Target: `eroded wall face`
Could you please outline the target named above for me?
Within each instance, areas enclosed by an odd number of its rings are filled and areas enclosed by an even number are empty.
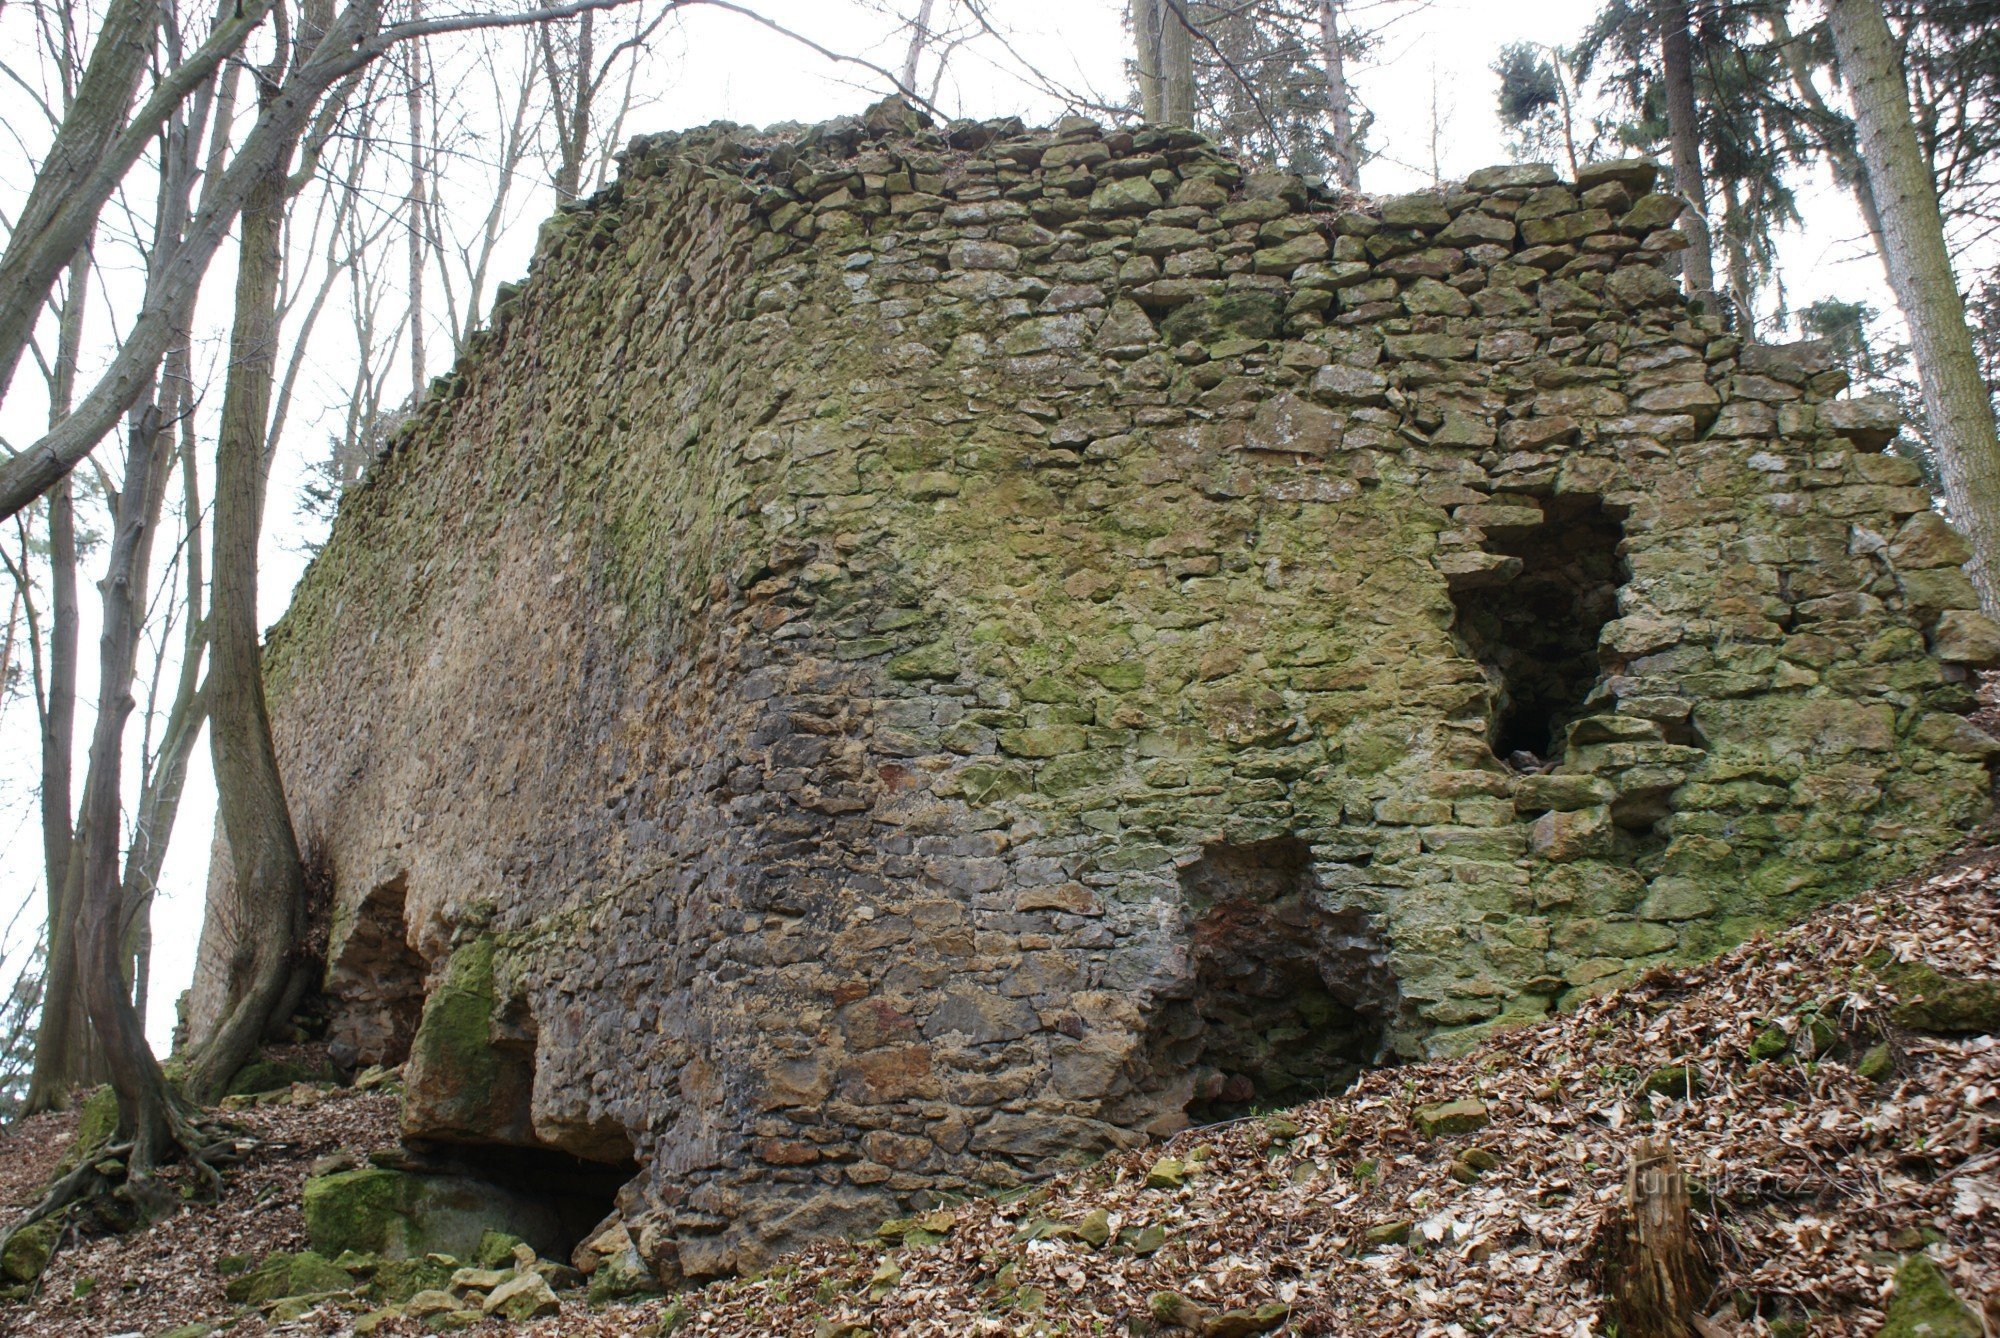
[[[990,126],[911,136],[892,110],[785,142],[718,130],[636,142],[615,190],[550,222],[531,279],[355,494],[271,646],[271,697],[296,820],[339,884],[334,976],[370,895],[392,884],[432,991],[411,1050],[410,1134],[550,1146],[647,1167],[621,1199],[639,1249],[662,1274],[707,1275],[885,1216],[926,1192],[1003,1184],[1209,1114],[1344,1080],[1355,1065],[1468,1040],[1664,961],[1706,952],[1923,859],[1986,809],[1988,740],[1968,725],[1969,671],[2000,651],[1909,461],[1882,451],[1895,428],[1813,349],[1748,348],[1681,304],[1661,265],[1679,241],[1646,165],[1609,165],[1570,185],[1537,168],[1494,169],[1459,191],[1361,206],[1309,199],[1296,179],[1244,174],[1184,132]]]

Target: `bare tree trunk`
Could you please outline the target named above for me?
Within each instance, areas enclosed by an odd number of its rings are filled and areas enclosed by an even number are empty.
[[[405,100],[409,134],[410,178],[407,245],[409,296],[409,344],[412,402],[422,395],[425,384],[424,307],[423,295],[426,198],[424,146],[427,141],[423,101],[422,48],[414,46],[407,51],[408,75]],[[411,18],[421,18],[421,0],[410,0]]]
[[[1142,118],[1153,125],[1165,120],[1164,90],[1161,75],[1161,20],[1165,0],[1130,0],[1130,14],[1135,37],[1136,52],[1135,70],[1140,89]]]
[[[930,37],[930,24],[934,0],[922,0],[913,25],[911,38],[901,72],[900,85],[903,90],[914,92],[922,53]]]
[[[44,301],[65,265],[84,247],[102,209],[132,165],[150,145],[176,108],[247,38],[266,13],[263,0],[249,0],[223,21],[195,53],[160,76],[147,100],[128,117],[133,96],[148,69],[164,7],[159,0],[114,0],[103,20],[86,70],[0,255],[0,398],[4,398],[18,360],[29,341]]]
[[[595,89],[593,16],[585,13],[578,22],[575,51],[567,56],[557,50],[553,25],[545,25],[539,33],[545,76],[548,82],[557,147],[557,165],[551,181],[560,199],[571,200],[579,197],[589,142]]]
[[[1712,243],[1706,216],[1706,195],[1701,163],[1698,124],[1693,84],[1688,0],[1657,0],[1656,12],[1661,36],[1662,68],[1674,178],[1677,190],[1689,204],[1679,223],[1689,242],[1683,261],[1687,288],[1691,295],[1713,290]]]
[[[168,356],[166,381],[172,392],[182,433],[183,512],[188,519],[185,585],[186,628],[182,641],[178,678],[159,747],[144,778],[126,861],[121,897],[121,930],[131,971],[133,1005],[143,1021],[146,1015],[152,942],[151,908],[184,790],[188,763],[207,719],[207,694],[199,678],[207,639],[207,624],[203,612],[205,574],[202,560],[200,495],[197,476],[188,350],[184,344]]]
[[[1192,127],[1194,120],[1195,82],[1193,68],[1193,36],[1190,26],[1194,19],[1187,9],[1187,0],[1160,0],[1160,62],[1163,97],[1162,117],[1169,124]]]
[[[299,951],[305,928],[305,880],[273,747],[262,682],[257,611],[257,555],[265,483],[264,449],[275,371],[286,164],[281,157],[254,190],[242,213],[231,358],[218,437],[214,511],[215,551],[211,615],[210,738],[221,828],[230,859],[229,877],[210,894],[224,899],[218,918],[228,927],[229,959],[225,1004],[215,1029],[199,1041],[189,1063],[188,1090],[199,1101],[217,1094],[254,1051],[270,1026],[288,1016],[310,979]]]
[[[1724,219],[1723,236],[1731,306],[1735,314],[1737,332],[1746,340],[1754,342],[1757,338],[1754,299],[1755,277],[1743,227],[1740,193],[1733,179],[1723,182]]]
[[[1841,74],[1847,86],[1874,204],[1879,209],[1885,266],[1909,329],[1931,436],[1953,518],[1965,529],[1976,553],[1968,568],[1989,613],[2000,613],[2000,450],[1993,404],[1984,383],[1944,235],[1941,212],[1929,166],[1917,138],[1899,54],[1878,0],[1830,0],[1827,13]]]
[[[1831,127],[1845,121],[1826,104],[1816,85],[1807,52],[1790,29],[1784,6],[1772,7],[1766,17],[1795,89],[1820,127]],[[1847,182],[1853,191],[1879,256],[1886,257],[1888,250],[1866,165],[1843,136],[1822,132],[1818,145],[1834,165],[1836,178]]]
[[[1580,167],[1575,136],[1573,96],[1574,75],[1561,48],[1550,48],[1550,58],[1556,77],[1560,100],[1560,113],[1565,155],[1570,177],[1573,181],[1578,175]]]
[[[1342,45],[1338,25],[1339,0],[1321,0],[1320,15],[1326,90],[1333,137],[1333,161],[1337,182],[1348,191],[1359,191],[1359,147],[1355,139],[1350,92],[1347,83]]]
[[[160,415],[154,405],[134,415],[122,488],[114,504],[114,533],[103,581],[98,703],[80,825],[83,878],[76,919],[80,984],[118,1102],[120,1135],[134,1143],[129,1163],[132,1178],[142,1180],[175,1144],[169,1098],[162,1072],[148,1045],[125,980],[122,927],[120,798],[124,725],[133,707],[132,684],[143,621],[151,540],[160,507],[164,469]]]
[[[41,725],[41,810],[49,940],[34,1066],[25,1108],[29,1114],[65,1103],[69,1090],[89,1077],[90,1038],[81,994],[76,987],[73,891],[68,873],[74,839],[72,775],[77,685],[79,608],[77,581],[78,556],[72,491],[67,477],[49,496],[49,557],[52,599],[47,683]],[[52,421],[66,414],[73,395],[90,266],[88,248],[73,259],[60,320],[50,408]]]

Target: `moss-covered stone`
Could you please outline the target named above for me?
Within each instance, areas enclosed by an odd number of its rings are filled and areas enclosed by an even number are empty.
[[[448,1284],[455,1271],[455,1265],[448,1255],[425,1254],[405,1259],[385,1261],[372,1271],[369,1284],[369,1294],[376,1299],[392,1303],[405,1301],[422,1291],[443,1288]]]
[[[405,1070],[406,1094],[403,1116],[405,1130],[425,1137],[526,1145],[534,1142],[529,1111],[533,1071],[528,1055],[497,1046],[493,1034],[499,1003],[495,978],[500,947],[492,935],[480,935],[456,947],[427,997]]]
[[[260,1058],[247,1064],[233,1076],[226,1088],[226,1095],[245,1096],[282,1090],[295,1083],[311,1081],[314,1075],[305,1066],[289,1061],[279,1061]]]
[[[483,1232],[470,1258],[475,1265],[484,1268],[501,1268],[511,1264],[515,1257],[515,1248],[525,1242],[518,1236],[506,1231],[489,1229]]]
[[[225,1294],[230,1301],[264,1306],[283,1298],[345,1292],[354,1288],[354,1282],[347,1272],[337,1267],[323,1254],[311,1249],[295,1253],[274,1253],[247,1272],[231,1280],[225,1287]]]
[[[55,1168],[55,1174],[59,1176],[79,1165],[111,1141],[117,1130],[118,1112],[115,1092],[108,1084],[94,1089],[78,1108],[78,1120],[69,1146]]]
[[[1914,1254],[1905,1259],[1898,1269],[1878,1338],[1980,1338],[1986,1331],[1956,1293],[1937,1265],[1925,1254]]]
[[[1270,1301],[1251,1307],[1244,1307],[1227,1310],[1208,1318],[1201,1331],[1204,1338],[1247,1338],[1271,1332],[1281,1327],[1290,1316],[1290,1307],[1279,1301]]]
[[[1896,991],[1900,1001],[1890,1009],[1890,1018],[1896,1025],[1914,1031],[1943,1034],[1992,1034],[2000,1031],[2000,980],[1949,977],[1923,962],[1900,962],[1880,953],[1870,962],[1884,982]]]
[[[615,1256],[604,1261],[589,1276],[586,1291],[587,1304],[595,1306],[635,1297],[659,1294],[662,1289],[653,1274],[636,1260]]]
[[[1490,1119],[1487,1105],[1474,1097],[1421,1106],[1414,1112],[1413,1119],[1419,1131],[1427,1137],[1442,1137],[1470,1133],[1484,1127]]]
[[[60,1230],[60,1223],[52,1219],[45,1219],[13,1232],[7,1239],[4,1248],[0,1248],[0,1282],[22,1284],[34,1282],[47,1266]]]
[[[560,1221],[547,1203],[466,1177],[418,1174],[379,1168],[366,1168],[308,1179],[301,1198],[308,1239],[314,1249],[329,1255],[351,1250],[376,1253],[386,1260],[420,1259],[431,1252],[471,1258],[490,1232],[503,1232],[535,1245],[541,1251],[554,1253],[564,1236]]]

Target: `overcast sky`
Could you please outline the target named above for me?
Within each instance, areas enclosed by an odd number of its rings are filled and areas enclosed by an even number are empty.
[[[1433,0],[1396,23],[1373,60],[1350,74],[1359,97],[1375,116],[1363,188],[1382,195],[1431,184],[1433,152],[1446,179],[1508,157],[1494,111],[1497,82],[1489,68],[1503,44],[1523,40],[1560,45],[1574,41],[1597,7],[1588,0],[1506,4],[1485,0]],[[723,119],[760,126],[781,121],[814,121],[857,111],[887,91],[881,80],[852,64],[835,64],[736,15],[697,9],[655,40],[639,80],[653,100],[632,120],[631,131],[674,129]],[[1045,122],[1064,111],[1064,95],[1117,103],[1125,92],[1123,0],[991,0],[990,11],[1007,28],[1008,42],[974,41],[954,51],[937,100],[946,112],[978,117],[1014,114]],[[174,1000],[191,978],[215,803],[205,746],[198,750],[154,913],[156,942],[148,1033],[163,1052],[172,1027]],[[308,375],[274,474],[262,572],[262,611],[267,625],[282,613],[317,530],[294,503],[308,464],[341,414],[348,367],[331,353]],[[1888,306],[1877,261],[1865,248],[1850,199],[1827,183],[1813,183],[1803,192],[1807,227],[1783,239],[1781,264],[1794,308],[1826,295]],[[21,699],[0,718],[0,925],[24,899],[39,903],[39,837],[33,797],[36,755],[33,703]],[[895,12],[914,13],[917,0],[763,0],[762,11],[828,48],[896,68],[908,37]],[[36,147],[0,139],[0,200],[11,218]],[[499,258],[500,277],[523,270],[547,195],[527,203]],[[211,340],[226,327],[230,269],[225,256],[207,281],[202,318]],[[34,438],[41,410],[19,393],[0,415],[0,435],[17,447]],[[0,49],[24,50],[24,6],[0,9]],[[94,622],[86,617],[83,700],[93,700]],[[14,936],[32,938],[38,909],[31,903]],[[16,390],[38,378],[24,367]],[[19,112],[0,94],[0,114]],[[85,608],[94,609],[94,591],[85,587]],[[87,708],[78,739],[88,737]]]

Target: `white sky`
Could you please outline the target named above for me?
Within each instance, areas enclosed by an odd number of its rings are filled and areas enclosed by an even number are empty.
[[[1386,194],[1430,184],[1433,141],[1446,179],[1508,159],[1494,112],[1497,81],[1488,68],[1502,46],[1513,41],[1572,43],[1597,8],[1591,0],[1507,4],[1489,0],[1436,0],[1396,25],[1373,62],[1350,73],[1359,97],[1375,116],[1370,147],[1380,154],[1362,170],[1364,189]],[[758,125],[790,120],[811,122],[858,111],[887,90],[872,74],[853,65],[836,65],[736,15],[695,9],[653,44],[639,81],[655,99],[628,126],[632,132],[679,128],[723,119]],[[956,50],[938,99],[946,111],[977,117],[1018,114],[1035,123],[1064,111],[1048,84],[1113,103],[1125,90],[1123,0],[994,0],[993,17],[1009,28],[1015,57],[986,41]],[[154,913],[156,941],[148,1032],[163,1052],[173,1024],[173,1002],[190,978],[200,919],[215,799],[205,743],[197,750]],[[267,624],[281,615],[303,566],[302,548],[316,538],[294,504],[308,464],[339,424],[350,366],[335,347],[305,377],[273,478],[262,567],[262,611]],[[1826,295],[1892,307],[1847,195],[1823,181],[1802,192],[1807,226],[1782,242],[1781,267],[1794,308]],[[32,938],[41,895],[39,829],[35,805],[36,731],[32,701],[17,699],[0,720],[0,929],[24,898],[35,899],[14,936]],[[763,0],[761,11],[833,49],[896,68],[907,39],[892,11],[914,13],[917,0]],[[544,192],[525,203],[496,263],[495,279],[519,276],[551,198]],[[38,376],[26,365],[0,418],[0,436],[17,448],[34,438],[43,411],[28,392]],[[41,141],[0,138],[0,201],[11,218]],[[231,268],[225,253],[208,280],[201,317],[209,349],[226,325]],[[88,735],[88,703],[94,699],[95,588],[85,585],[79,751]],[[22,5],[0,10],[0,47],[25,51]],[[1039,84],[1022,73],[1026,62],[1047,78]],[[20,112],[0,94],[0,115]]]

